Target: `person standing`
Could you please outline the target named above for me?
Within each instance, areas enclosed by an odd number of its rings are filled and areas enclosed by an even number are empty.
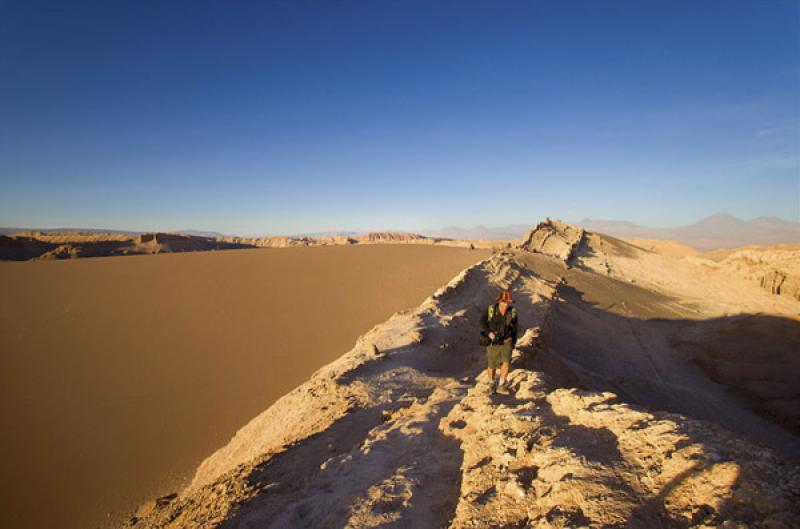
[[[516,309],[511,306],[512,298],[509,290],[504,289],[500,291],[495,303],[489,306],[481,317],[482,335],[488,339],[487,352],[488,366],[487,373],[490,384],[490,393],[495,391],[495,371],[500,368],[500,380],[496,392],[505,395],[509,394],[507,378],[510,366],[512,351],[516,343],[518,326]]]

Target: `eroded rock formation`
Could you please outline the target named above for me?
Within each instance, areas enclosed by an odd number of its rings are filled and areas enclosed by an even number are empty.
[[[548,219],[538,224],[533,230],[527,233],[519,247],[529,251],[541,253],[555,257],[569,263],[583,240],[584,229],[555,220]]]

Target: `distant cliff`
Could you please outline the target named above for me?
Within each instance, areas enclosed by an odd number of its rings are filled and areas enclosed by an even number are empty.
[[[501,248],[508,245],[502,241],[459,241],[427,237],[417,234],[401,232],[371,232],[360,236],[338,235],[311,237],[306,236],[292,237],[285,236],[251,237],[225,236],[209,237],[179,233],[163,233],[159,232],[138,234],[91,232],[38,232],[25,231],[0,236],[0,260],[65,259],[91,257],[219,250],[254,248],[283,248],[309,246],[347,245],[362,244],[424,244],[484,248]]]
[[[250,245],[220,240],[212,238],[171,233],[122,234],[85,232],[21,232],[10,235],[0,235],[0,260],[60,259],[125,255],[238,249],[251,247]]]

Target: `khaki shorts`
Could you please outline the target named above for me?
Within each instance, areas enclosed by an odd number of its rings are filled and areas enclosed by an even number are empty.
[[[491,345],[487,347],[488,367],[491,369],[499,369],[504,362],[510,362],[512,355],[512,345],[510,342],[505,344]]]

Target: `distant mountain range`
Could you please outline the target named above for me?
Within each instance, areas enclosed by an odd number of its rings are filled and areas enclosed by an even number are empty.
[[[71,233],[75,232],[90,233],[104,233],[130,235],[138,235],[144,232],[136,231],[131,231],[111,229],[70,228],[66,227],[46,228],[4,227],[0,227],[0,235],[8,235],[19,232],[61,233]]]
[[[452,226],[445,227],[437,230],[425,230],[418,232],[422,235],[430,237],[466,240],[499,240],[520,239],[530,230],[536,225],[534,224],[518,224],[495,227],[490,227],[479,225],[472,228],[463,228]]]
[[[675,240],[700,250],[735,247],[747,245],[765,245],[787,243],[800,243],[800,222],[794,222],[774,217],[759,217],[746,221],[725,213],[717,213],[689,226],[670,228],[650,228],[623,221],[586,219],[576,223],[586,229],[622,238],[639,238],[669,240]]]
[[[585,219],[572,223],[589,230],[623,238],[634,238],[675,240],[701,250],[736,247],[747,245],[765,245],[787,243],[800,243],[800,223],[775,217],[759,217],[746,221],[726,213],[717,213],[690,225],[671,228],[651,228],[620,220]],[[535,222],[529,224],[517,224],[495,227],[480,225],[470,228],[451,226],[435,230],[423,230],[416,233],[430,237],[463,240],[503,240],[520,239],[534,226]],[[9,234],[21,231],[58,232],[69,232],[110,233],[130,235],[137,235],[142,232],[102,229],[66,228],[39,229],[35,228],[0,228],[0,234]],[[295,234],[296,237],[354,236],[361,232],[349,231],[328,231],[322,232]],[[224,236],[218,232],[187,229],[174,232],[190,235],[215,238]]]
[[[671,240],[676,240],[700,250],[735,247],[754,244],[763,245],[787,243],[800,243],[800,222],[795,222],[775,217],[759,217],[746,221],[725,213],[717,213],[688,226],[669,228],[651,228],[620,220],[585,219],[573,223],[589,230],[623,238],[637,238]],[[473,228],[446,227],[440,230],[427,230],[420,233],[428,236],[458,239],[519,239],[532,228],[532,224],[516,224],[498,227],[477,226]]]
[[[292,237],[307,237],[311,238],[332,237],[353,237],[366,232],[350,231],[324,231],[320,232],[308,232],[293,234]]]

